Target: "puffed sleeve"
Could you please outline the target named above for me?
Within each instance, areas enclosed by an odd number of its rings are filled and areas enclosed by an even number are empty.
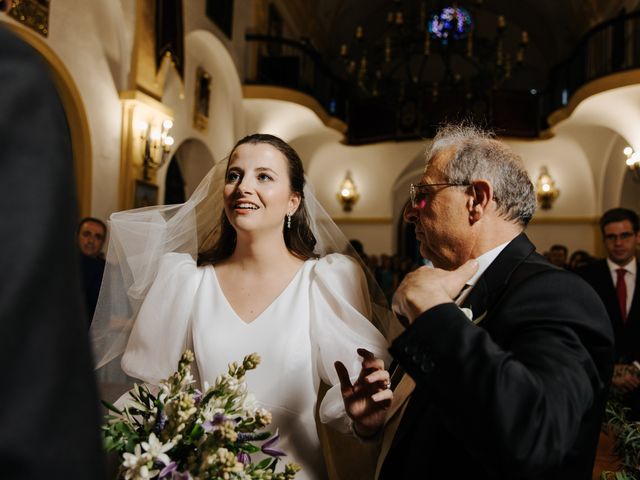
[[[313,269],[310,286],[311,336],[314,365],[321,380],[331,387],[325,395],[319,410],[322,423],[331,423],[334,428],[344,431],[349,427],[340,390],[339,380],[334,367],[334,362],[340,360],[348,370],[353,383],[360,373],[362,359],[356,352],[356,348],[365,348],[384,360],[387,367],[390,359],[385,338],[370,322],[372,308],[369,298],[366,277],[358,264],[352,258],[339,254],[330,254],[317,261]]]
[[[191,343],[189,327],[194,298],[201,274],[197,268],[196,263],[189,254],[168,253],[161,258],[156,277],[145,298],[133,326],[122,360],[122,368],[129,375],[152,384],[158,384],[176,370],[181,354]]]

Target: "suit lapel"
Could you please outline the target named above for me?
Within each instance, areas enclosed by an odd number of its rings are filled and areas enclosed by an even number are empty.
[[[628,313],[628,318],[631,322],[631,320],[640,318],[640,261],[636,261],[636,277],[634,293],[632,301]]]
[[[460,307],[470,308],[473,313],[473,318],[476,323],[484,326],[489,323],[491,316],[488,309],[496,304],[509,283],[512,273],[531,253],[535,251],[535,247],[528,239],[525,234],[520,234],[505,247],[478,280]]]

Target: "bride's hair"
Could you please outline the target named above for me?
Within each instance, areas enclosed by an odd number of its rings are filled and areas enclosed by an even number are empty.
[[[305,205],[304,192],[305,181],[303,165],[298,154],[291,146],[281,139],[275,136],[267,134],[253,134],[240,139],[230,153],[229,158],[231,159],[236,149],[242,144],[267,144],[272,146],[282,153],[288,164],[288,170],[291,191],[298,194],[300,198],[299,206],[291,218],[291,228],[287,228],[285,219],[283,219],[283,234],[286,246],[291,253],[301,259],[305,260],[316,256],[314,250],[316,239],[310,228],[308,213]],[[220,235],[216,243],[209,249],[199,253],[198,258],[198,265],[214,264],[230,257],[234,250],[236,245],[237,234],[223,210],[220,219]]]

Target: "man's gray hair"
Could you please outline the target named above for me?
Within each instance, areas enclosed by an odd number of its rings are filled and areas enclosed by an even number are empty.
[[[452,156],[441,172],[445,177],[447,182],[456,183],[470,183],[475,180],[487,180],[492,184],[494,197],[499,215],[510,221],[516,221],[524,227],[529,223],[536,209],[536,198],[533,184],[524,167],[521,158],[507,145],[495,139],[493,133],[468,124],[455,125],[450,123],[439,129],[427,154],[427,162],[443,150],[453,150]]]

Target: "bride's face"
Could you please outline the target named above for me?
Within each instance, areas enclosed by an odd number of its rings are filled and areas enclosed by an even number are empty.
[[[282,230],[285,220],[285,216],[289,213],[294,214],[300,200],[299,195],[291,192],[287,160],[279,150],[266,143],[245,143],[236,148],[230,160],[226,175],[224,191],[224,204],[227,217],[235,229],[248,231],[276,229]]]

